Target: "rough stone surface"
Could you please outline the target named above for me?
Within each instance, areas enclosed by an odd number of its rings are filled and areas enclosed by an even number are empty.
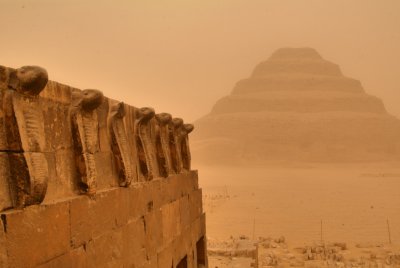
[[[123,225],[127,222],[128,212],[128,202],[126,193],[117,188],[97,193],[92,199],[84,196],[71,200],[70,205],[71,229],[71,242],[74,248],[82,245],[86,242],[98,236],[105,231],[109,231]]]
[[[0,159],[0,267],[38,267],[42,268],[99,267],[172,268],[187,256],[187,267],[197,267],[193,260],[197,240],[205,235],[205,222],[201,220],[202,207],[197,172],[190,170],[190,155],[187,136],[194,128],[181,119],[172,119],[171,115],[164,113],[156,115],[152,108],[138,108],[106,98],[99,90],[79,90],[47,79],[47,73],[43,68],[32,66],[15,69],[0,66]]]
[[[0,246],[0,267],[8,268],[8,261],[7,250],[5,246]],[[6,241],[5,232],[5,228],[3,220],[4,219],[0,219],[0,245],[5,245]]]
[[[7,153],[0,152],[0,211],[4,209],[12,207],[12,201],[10,197],[10,187],[9,183],[10,177],[10,171],[9,158]]]
[[[50,205],[42,206],[33,206],[27,209],[20,211],[18,210],[6,212],[1,215],[5,229],[6,246],[9,260],[8,260],[10,267],[34,267],[66,253],[70,250],[70,233],[69,206],[68,202],[61,202]]]

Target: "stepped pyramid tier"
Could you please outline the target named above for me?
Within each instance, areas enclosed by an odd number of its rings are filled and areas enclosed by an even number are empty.
[[[400,159],[400,120],[387,113],[383,103],[379,98],[367,94],[359,81],[343,75],[338,65],[323,59],[317,51],[311,48],[282,48],[273,53],[269,59],[257,65],[249,78],[241,80],[235,85],[230,95],[224,97],[216,102],[210,113],[195,122],[197,131],[192,138],[194,160],[216,163],[225,163],[279,161],[320,161],[324,162],[373,161],[396,160]]]

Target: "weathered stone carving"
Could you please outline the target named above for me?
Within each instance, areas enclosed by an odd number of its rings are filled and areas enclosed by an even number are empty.
[[[194,128],[195,127],[191,124],[184,124],[181,129],[181,155],[183,168],[186,170],[191,170],[191,156],[189,142],[188,134],[192,132]]]
[[[6,91],[4,98],[5,123],[9,158],[10,169],[12,170],[9,183],[12,200],[15,207],[21,207],[41,203],[45,197],[49,175],[48,164],[45,154],[46,153],[45,142],[44,119],[38,94],[43,90],[47,83],[48,77],[46,70],[40,67],[34,66],[26,66],[15,70],[11,71],[8,83],[9,90]]]
[[[123,120],[126,114],[125,110],[125,106],[123,102],[119,102],[111,106],[109,121],[110,134],[111,138],[111,144],[114,157],[119,175],[119,185],[125,187],[130,185],[133,178],[133,169],[132,159],[130,153],[131,149],[128,140]]]
[[[170,124],[169,129],[169,133],[170,137],[169,139],[171,156],[173,168],[175,173],[179,173],[181,172],[183,167],[182,163],[181,150],[181,143],[180,132],[183,125],[183,120],[180,118],[173,118]]]
[[[10,187],[9,183],[11,182],[11,178],[8,153],[6,152],[0,152],[0,211],[7,208],[11,208],[13,205],[11,201],[10,194]]]
[[[152,108],[135,108],[111,100],[105,104],[103,94],[97,90],[83,90],[66,88],[67,96],[61,103],[55,96],[59,94],[52,88],[56,82],[48,82],[47,71],[40,67],[30,66],[14,69],[0,66],[0,101],[3,105],[0,110],[0,210],[12,207],[21,207],[42,202],[47,192],[58,195],[52,191],[60,182],[75,186],[78,184],[82,192],[92,195],[99,189],[115,184],[118,180],[113,164],[117,166],[120,186],[129,186],[133,180],[150,180],[155,177],[167,177],[171,174],[190,168],[190,155],[185,138],[185,126],[180,118],[172,120],[171,114],[162,113],[156,116]],[[64,165],[64,158],[72,161],[68,166]],[[55,106],[60,113],[55,114]],[[61,135],[62,130],[69,135]],[[130,134],[134,134],[134,138],[128,138]],[[47,198],[52,199],[53,195],[49,194]],[[66,123],[69,129],[64,131]],[[55,179],[47,183],[50,177]],[[73,194],[71,187],[68,194]]]
[[[11,69],[3,66],[0,66],[0,87],[1,89],[5,89],[8,88],[9,72],[10,70]]]
[[[150,120],[154,117],[155,113],[154,109],[146,107],[144,108],[137,109],[136,114],[136,141],[137,151],[140,169],[142,173],[146,180],[150,180],[154,177],[158,176],[158,168],[156,156],[155,147],[152,141],[151,137],[151,133]]]
[[[175,172],[179,173],[183,170],[191,170],[191,158],[188,138],[188,134],[193,131],[194,127],[192,124],[184,124],[182,119],[178,118],[174,118],[171,123],[170,134],[170,148],[172,160]]]
[[[75,94],[75,103],[71,113],[71,119],[76,158],[76,163],[79,175],[80,175],[80,184],[81,190],[89,195],[93,195],[96,191],[97,184],[96,179],[97,174],[96,167],[95,154],[99,151],[98,120],[96,110],[103,102],[104,98],[102,91],[91,89],[87,89]]]
[[[168,127],[172,119],[171,115],[167,113],[160,113],[155,116],[158,124],[156,126],[156,138],[157,158],[160,171],[160,176],[167,177],[168,175],[173,173],[173,168],[169,143],[169,129]]]
[[[46,85],[48,81],[48,76],[47,72],[44,68],[37,66],[24,66],[10,73],[9,82],[9,88],[13,89],[20,93],[25,95],[36,96],[43,90]]]
[[[12,207],[13,205],[11,201],[10,192],[9,182],[11,181],[10,176],[10,171],[8,153],[7,154],[8,149],[6,132],[5,123],[5,117],[3,109],[3,105],[0,105],[0,158],[0,211],[4,209]],[[5,66],[0,66],[0,104],[3,104],[4,96],[8,86],[9,72],[9,68],[3,67]]]

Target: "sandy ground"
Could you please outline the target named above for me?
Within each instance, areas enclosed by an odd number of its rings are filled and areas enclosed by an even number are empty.
[[[373,164],[341,165],[318,165],[306,164],[249,168],[229,167],[199,167],[200,184],[203,189],[204,207],[207,214],[207,234],[210,240],[216,239],[223,240],[233,236],[247,235],[250,239],[261,237],[279,237],[284,235],[289,242],[291,248],[302,247],[321,241],[342,242],[353,245],[368,243],[374,247],[389,243],[388,222],[392,245],[400,244],[400,163],[375,163]]]

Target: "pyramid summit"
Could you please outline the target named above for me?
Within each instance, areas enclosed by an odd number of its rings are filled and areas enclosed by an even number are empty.
[[[307,59],[322,60],[321,56],[315,49],[307,47],[301,48],[293,48],[287,47],[285,48],[281,48],[277,50],[273,53],[269,59],[272,60],[279,60],[290,59],[288,60],[297,59]]]
[[[339,66],[323,59],[316,50],[308,48],[282,48],[273,53],[271,57],[268,60],[261,63],[256,67],[251,77],[261,77],[276,74],[310,74],[319,75],[342,76]]]
[[[280,160],[337,162],[348,161],[380,161],[400,158],[400,120],[387,113],[383,103],[379,98],[367,94],[359,81],[343,75],[338,65],[324,59],[314,48],[283,48],[277,50],[266,60],[257,65],[249,77],[236,83],[230,95],[224,97],[217,101],[209,114],[199,119],[196,123],[197,131],[193,137],[194,157],[201,161],[234,163],[239,162],[259,162]]]

